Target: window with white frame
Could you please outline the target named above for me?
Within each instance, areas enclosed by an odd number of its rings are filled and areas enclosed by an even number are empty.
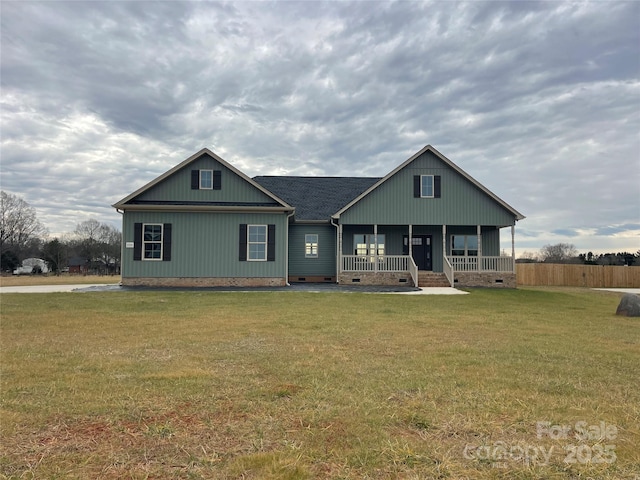
[[[421,175],[421,197],[426,198],[434,198],[434,175]]]
[[[356,255],[364,256],[383,255],[385,254],[385,234],[380,234],[376,235],[370,234],[356,234],[354,237],[354,249]]]
[[[213,189],[213,170],[199,170],[199,189]]]
[[[305,258],[318,258],[318,234],[305,234]]]
[[[163,232],[163,224],[143,224],[143,260],[162,260]]]
[[[267,261],[267,225],[248,225],[247,246],[247,260],[252,261]]]
[[[478,235],[451,235],[451,256],[478,256]]]

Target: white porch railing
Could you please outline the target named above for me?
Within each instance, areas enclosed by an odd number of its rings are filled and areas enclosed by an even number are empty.
[[[413,258],[408,256],[409,260],[408,264],[409,268],[409,271],[411,275],[413,282],[413,284],[416,288],[418,285],[418,280],[419,270]]]
[[[484,271],[499,272],[515,272],[515,266],[514,259],[510,256],[489,256],[475,257],[471,256],[467,257],[459,256],[448,256],[447,258],[451,264],[453,271],[460,272],[480,272]]]
[[[449,260],[446,256],[443,256],[443,272],[447,278],[452,288],[454,285],[454,270]]]
[[[418,269],[412,258],[407,255],[341,255],[341,271],[348,272],[410,272],[416,283]],[[452,285],[455,272],[514,272],[515,263],[512,257],[508,256],[472,257],[454,256],[444,256],[443,261],[443,271]]]
[[[410,271],[409,264],[410,257],[403,255],[382,255],[378,256],[372,255],[365,256],[355,255],[342,255],[342,271],[373,272],[377,271],[386,272],[405,272]]]

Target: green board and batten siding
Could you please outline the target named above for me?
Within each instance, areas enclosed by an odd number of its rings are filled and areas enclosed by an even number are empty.
[[[140,200],[145,202],[175,200],[194,202],[221,202],[274,204],[274,200],[263,192],[250,185],[242,178],[212,157],[204,153],[188,165],[169,176],[146,191],[137,196],[135,200]],[[221,172],[221,189],[217,190],[210,189],[200,190],[191,188],[191,170],[212,170]]]
[[[289,228],[289,276],[295,279],[295,277],[334,277],[336,274],[336,228],[329,224],[312,223],[310,224],[292,224]],[[317,258],[307,258],[305,255],[305,234],[318,234],[318,254]]]
[[[515,224],[514,215],[467,179],[462,176],[430,151],[426,151],[381,184],[377,188],[361,199],[340,215],[340,224],[415,225],[488,225],[502,227]],[[415,175],[433,175],[441,177],[441,198],[415,198],[413,188]]]
[[[124,277],[187,277],[191,278],[204,277],[218,278],[239,277],[286,277],[285,267],[286,243],[288,222],[286,214],[232,213],[202,212],[145,212],[131,211],[125,215],[123,223],[123,243],[134,242],[134,223],[170,223],[172,226],[171,261],[133,260],[133,248],[124,248],[122,261]],[[239,224],[275,225],[275,261],[239,261]]]

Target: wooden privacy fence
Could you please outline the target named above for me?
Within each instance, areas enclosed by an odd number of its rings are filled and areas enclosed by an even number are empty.
[[[556,264],[537,263],[523,264],[516,264],[517,284],[524,286],[571,286],[595,288],[640,288],[640,267],[588,265]]]

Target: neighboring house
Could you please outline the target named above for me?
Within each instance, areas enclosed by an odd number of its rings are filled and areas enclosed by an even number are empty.
[[[108,262],[103,259],[95,259],[90,262],[84,257],[80,256],[73,256],[69,261],[68,268],[65,270],[71,274],[79,274],[86,275],[90,274],[107,275],[113,275],[118,273],[118,266],[115,260],[109,260]]]
[[[75,256],[69,259],[68,268],[68,272],[71,274],[86,274],[88,271],[88,267],[87,260],[83,257]]]
[[[514,226],[525,217],[495,195],[431,146],[426,146],[383,178],[263,176],[250,178],[209,150],[203,149],[114,205],[123,215],[122,284],[128,285],[217,286],[283,286],[292,281],[428,286],[439,280],[446,285],[515,287]],[[500,255],[500,229],[510,227],[512,246],[510,256]]]

